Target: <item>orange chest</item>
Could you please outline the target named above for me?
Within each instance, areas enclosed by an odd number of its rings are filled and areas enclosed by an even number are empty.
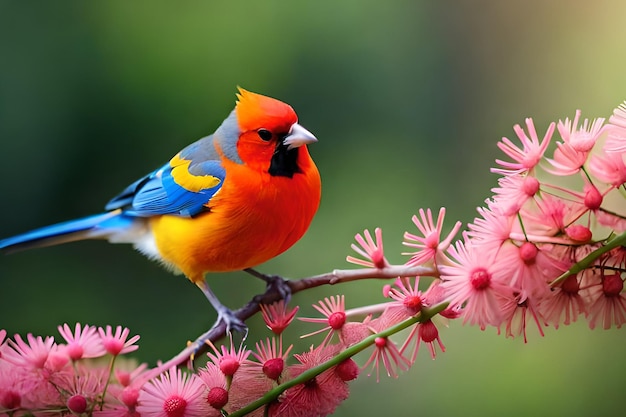
[[[319,205],[321,190],[319,173],[312,163],[301,173],[297,173],[292,178],[271,176],[267,174],[253,174],[238,166],[230,170],[222,187],[207,205],[210,210],[194,218],[184,218],[172,216],[162,216],[152,220],[151,224],[158,250],[165,261],[174,265],[190,278],[210,272],[239,270],[260,264],[282,253],[295,243],[306,231]]]

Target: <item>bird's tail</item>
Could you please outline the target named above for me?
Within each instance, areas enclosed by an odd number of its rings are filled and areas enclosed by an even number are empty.
[[[37,229],[12,237],[0,240],[0,251],[10,253],[40,247],[50,246],[79,240],[90,239],[106,239],[132,228],[135,223],[135,219],[123,214],[121,210],[115,210],[110,212],[94,215],[48,226]]]

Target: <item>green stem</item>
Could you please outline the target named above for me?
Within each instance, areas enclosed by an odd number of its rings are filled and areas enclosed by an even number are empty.
[[[569,276],[580,272],[589,267],[603,254],[619,246],[626,246],[626,231],[610,240],[606,244],[595,250],[579,261],[575,263],[572,267],[549,284],[552,288],[563,281]]]
[[[117,356],[118,355],[113,355],[109,364],[109,368],[108,377],[105,384],[99,406],[101,412],[103,410],[106,394],[109,384],[113,375],[114,370],[114,366]]]
[[[435,315],[444,310],[448,306],[447,302],[436,305],[430,308],[423,308],[419,314],[380,332],[369,336],[357,343],[351,346],[326,362],[319,365],[304,372],[294,379],[284,382],[273,389],[257,400],[238,410],[230,414],[229,417],[236,417],[243,416],[266,404],[269,404],[278,398],[284,391],[297,385],[305,383],[323,372],[357,354],[373,344],[378,337],[388,337],[419,322],[425,322],[431,319]]]

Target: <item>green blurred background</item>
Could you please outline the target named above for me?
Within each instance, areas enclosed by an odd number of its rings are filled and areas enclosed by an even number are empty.
[[[0,12],[0,236],[100,211],[104,203],[134,179],[159,166],[185,145],[213,131],[233,107],[237,85],[292,103],[304,125],[321,140],[310,148],[323,176],[323,203],[307,235],[290,251],[259,268],[263,271],[298,278],[349,266],[344,261],[355,233],[378,226],[384,229],[388,259],[402,263],[402,233],[413,228],[409,217],[421,207],[447,207],[449,220],[470,221],[496,181],[488,169],[499,154],[495,145],[502,136],[512,136],[512,125],[531,115],[541,133],[552,120],[569,117],[580,107],[586,117],[607,116],[626,96],[626,3],[619,1],[482,1],[460,2],[410,1],[327,1],[305,2],[180,1],[36,2],[2,0]],[[432,362],[424,348],[414,368],[396,380],[363,376],[352,384],[353,396],[338,408],[337,415],[523,416],[558,415],[579,416],[622,415],[626,367],[624,330],[590,331],[584,322],[547,333],[542,339],[532,330],[528,345],[454,322],[440,333],[448,350]],[[176,278],[123,245],[83,242],[0,258],[0,327],[11,333],[55,334],[59,323],[122,324],[141,336],[138,359],[152,363],[170,357],[210,324],[214,315],[200,292],[180,276]],[[314,314],[308,306],[322,296],[346,293],[349,307],[380,301],[381,282],[360,282],[340,287],[323,288],[294,297],[308,315]],[[228,306],[239,306],[263,286],[243,273],[209,277],[211,285]],[[252,321],[251,342],[267,336],[257,320]],[[314,341],[297,342],[301,351]]]

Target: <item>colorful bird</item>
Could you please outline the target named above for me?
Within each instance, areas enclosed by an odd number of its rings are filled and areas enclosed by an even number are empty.
[[[214,133],[184,148],[165,165],[131,184],[105,206],[105,213],[44,227],[0,241],[0,250],[10,252],[86,239],[105,239],[113,243],[131,243],[138,250],[151,259],[157,260],[176,273],[182,273],[201,289],[218,313],[218,320],[224,321],[229,329],[243,330],[246,326],[218,300],[205,281],[205,273],[242,270],[258,265],[284,252],[303,236],[319,206],[321,191],[320,175],[305,145],[318,141],[314,135],[300,125],[292,107],[278,100],[250,92],[240,88],[235,108]]]

